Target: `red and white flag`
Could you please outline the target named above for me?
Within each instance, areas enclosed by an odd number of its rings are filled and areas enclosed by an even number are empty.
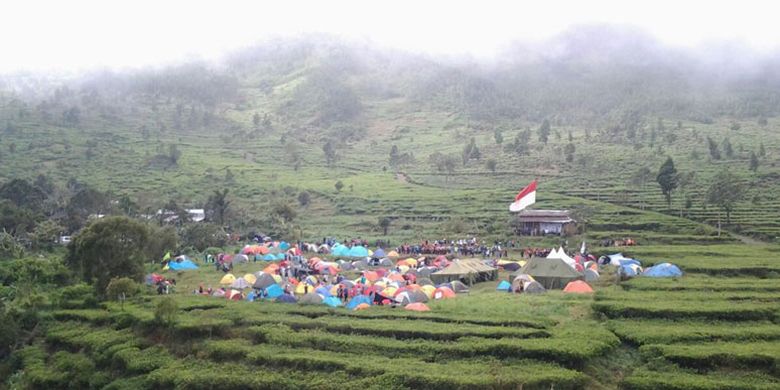
[[[512,212],[516,212],[520,211],[536,202],[536,196],[537,182],[538,181],[534,180],[527,186],[520,191],[515,198],[514,202],[510,204],[509,209]]]

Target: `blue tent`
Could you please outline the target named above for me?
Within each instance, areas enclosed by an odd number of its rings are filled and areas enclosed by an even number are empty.
[[[346,308],[350,310],[354,309],[359,305],[363,303],[370,305],[372,304],[371,300],[368,296],[364,295],[358,295],[354,297],[347,303]]]
[[[266,294],[266,298],[269,299],[277,298],[284,294],[284,292],[282,288],[277,284],[274,284],[266,288],[265,292]]]
[[[320,295],[321,295],[326,298],[331,297],[332,295],[329,290],[329,288],[323,286],[316,289],[315,292]]]
[[[368,249],[362,246],[358,245],[349,249],[347,256],[356,257],[367,257],[368,255]]]
[[[381,248],[380,248],[373,252],[373,257],[380,258],[386,257],[386,252]]]
[[[682,271],[675,265],[670,263],[663,263],[650,267],[644,271],[643,275],[651,277],[679,277],[683,275]]]
[[[285,251],[289,249],[290,248],[290,244],[284,241],[282,241],[279,245],[279,247],[280,249]]]
[[[189,270],[198,269],[199,267],[189,259],[185,259],[180,262],[172,261],[169,262],[169,268],[172,270],[176,271]]]
[[[619,262],[621,266],[636,265],[641,267],[641,262],[637,260],[633,259],[623,258],[625,259],[619,259],[618,262]]]
[[[278,260],[284,260],[285,258],[285,254],[281,253],[277,254],[275,259]]]
[[[272,254],[267,254],[262,257],[262,260],[267,261],[272,261],[276,260],[275,256]]]
[[[628,277],[638,276],[637,275],[637,270],[641,271],[641,268],[639,268],[635,267],[635,264],[625,264],[620,266],[621,268],[622,274]]]
[[[328,297],[323,300],[323,304],[327,305],[331,307],[337,307],[342,306],[342,303],[338,298],[334,297]]]
[[[285,303],[296,303],[297,299],[292,295],[288,294],[284,294],[276,298],[276,302]]]
[[[497,287],[496,290],[503,291],[508,291],[511,289],[511,285],[508,281],[504,280],[500,282]]]
[[[337,244],[331,248],[331,254],[335,256],[348,256],[349,254],[349,248],[341,244]]]
[[[257,297],[254,291],[252,291],[246,296],[246,300],[250,302],[253,302]]]

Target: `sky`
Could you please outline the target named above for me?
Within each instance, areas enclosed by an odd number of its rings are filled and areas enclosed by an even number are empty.
[[[74,71],[108,67],[117,69],[159,65],[191,58],[216,59],[222,54],[264,40],[310,33],[327,33],[355,40],[364,40],[383,46],[435,55],[469,55],[479,58],[490,58],[513,41],[538,41],[558,34],[574,25],[604,23],[637,26],[670,45],[691,47],[721,41],[735,42],[760,50],[780,48],[780,28],[771,1],[745,0],[724,2],[690,0],[621,1],[617,0],[453,1],[290,0],[284,1],[184,0],[5,0],[0,5],[0,72],[33,71]]]

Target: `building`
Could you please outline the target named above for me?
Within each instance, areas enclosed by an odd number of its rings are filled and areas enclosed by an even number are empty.
[[[563,236],[572,235],[576,233],[576,222],[571,216],[569,210],[530,210],[526,209],[516,213],[516,218],[513,224],[517,234],[535,236],[552,234]]]

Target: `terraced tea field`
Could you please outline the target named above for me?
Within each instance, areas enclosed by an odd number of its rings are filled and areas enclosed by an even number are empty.
[[[780,286],[773,261],[765,259],[776,247],[753,248],[738,244],[669,247],[665,259],[692,268],[684,277],[675,279],[638,278],[615,285],[604,267],[604,281],[596,284],[596,295],[568,295],[555,290],[542,295],[517,295],[494,291],[496,282],[481,283],[454,299],[429,302],[430,313],[375,306],[361,312],[315,305],[235,301],[188,294],[198,283],[216,281],[220,275],[210,267],[166,275],[179,278],[179,290],[173,297],[178,307],[176,319],[166,326],[155,319],[154,310],[161,297],[144,296],[122,305],[111,301],[96,307],[77,300],[50,314],[55,321],[44,332],[45,336],[18,354],[18,364],[24,368],[23,379],[34,387],[226,389],[268,388],[451,389],[611,389],[780,389],[777,365],[780,337]],[[660,258],[663,247],[636,248],[637,257],[649,264]],[[723,268],[728,255],[750,250],[752,254]],[[253,263],[240,265],[239,273],[262,266]],[[759,279],[754,270],[764,270]]]

